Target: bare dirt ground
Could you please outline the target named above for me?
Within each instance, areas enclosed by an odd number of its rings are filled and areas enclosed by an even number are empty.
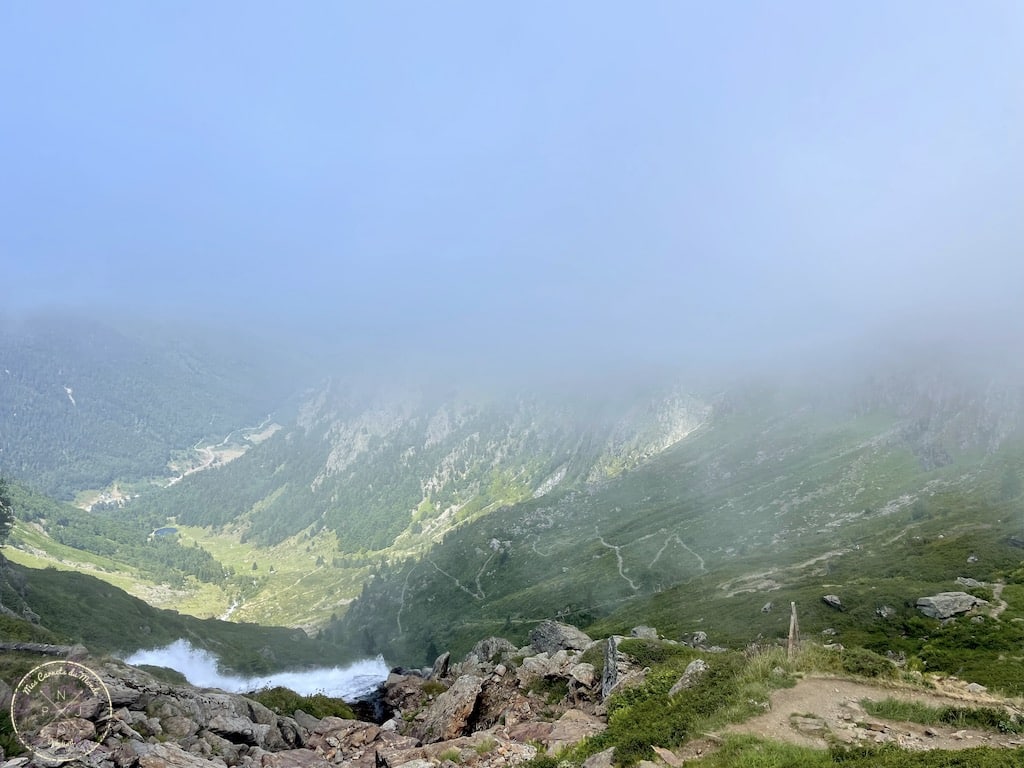
[[[933,691],[895,685],[889,687],[834,677],[810,676],[798,681],[794,687],[772,692],[769,711],[745,722],[731,725],[720,732],[692,742],[677,753],[680,758],[692,759],[714,751],[722,736],[729,734],[748,734],[767,739],[824,749],[833,743],[860,744],[892,743],[908,750],[959,749],[981,746],[1013,748],[1024,746],[1024,736],[978,729],[959,729],[947,726],[928,726],[912,723],[887,721],[867,715],[860,702],[865,699],[879,701],[890,698],[923,703],[932,706],[964,706],[1009,707],[1011,711],[1020,712],[1019,704],[984,692],[970,692],[963,681],[947,678],[937,681]]]

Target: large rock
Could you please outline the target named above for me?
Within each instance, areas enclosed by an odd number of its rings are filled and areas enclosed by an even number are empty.
[[[380,728],[375,724],[329,716],[322,719],[307,741],[307,746],[312,749],[331,756],[348,757],[350,753],[363,747],[374,741],[380,733]]]
[[[423,680],[419,677],[396,674],[391,672],[383,686],[382,695],[385,706],[392,711],[400,713],[416,711],[422,707],[427,698],[423,690]]]
[[[414,735],[426,743],[453,739],[464,734],[470,721],[482,688],[482,680],[476,676],[464,675],[457,679],[449,690],[439,695],[427,711],[422,721],[415,726]]]
[[[592,641],[590,637],[574,626],[549,620],[544,620],[530,633],[529,640],[530,644],[539,652],[553,653],[559,650],[585,650]]]
[[[577,743],[585,738],[595,735],[605,730],[606,726],[602,720],[594,716],[575,709],[570,709],[563,714],[555,724],[547,740],[549,754],[553,755],[562,749]]]
[[[707,663],[702,659],[697,658],[690,662],[677,682],[673,685],[668,694],[670,698],[681,692],[690,688],[708,671],[709,667]]]
[[[522,663],[516,671],[517,678],[521,686],[526,687],[533,681],[540,678],[568,677],[571,661],[566,651],[561,650],[553,654],[544,652],[524,658]]]
[[[644,625],[639,625],[632,628],[629,635],[633,638],[656,640],[659,638],[657,630],[652,627]]]
[[[986,601],[964,592],[944,592],[935,595],[919,598],[916,603],[916,607],[927,616],[942,620],[947,619],[959,614],[968,612],[977,605],[988,605]]]
[[[436,681],[447,677],[449,673],[451,654],[447,651],[435,658],[429,678]]]
[[[497,663],[503,660],[509,656],[515,654],[517,650],[516,646],[504,638],[493,636],[484,639],[476,643],[471,651],[481,662]]]
[[[824,602],[831,607],[837,610],[843,610],[843,605],[841,599],[837,595],[831,594],[827,594],[822,597],[823,602]]]
[[[172,743],[159,743],[155,744],[141,743],[131,743],[130,748],[139,768],[210,768],[211,764],[206,758],[186,751],[176,744]]]

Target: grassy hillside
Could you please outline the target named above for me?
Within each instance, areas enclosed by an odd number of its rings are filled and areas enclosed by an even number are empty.
[[[773,637],[786,633],[790,600],[802,606],[804,630],[817,633],[832,626],[856,644],[917,654],[926,662],[947,669],[953,664],[941,651],[956,644],[955,631],[918,615],[912,605],[918,596],[956,589],[957,576],[1015,582],[1024,554],[1013,537],[1022,534],[1021,496],[1009,479],[1019,477],[1021,442],[1016,436],[985,455],[966,442],[936,465],[934,446],[947,437],[940,429],[931,435],[893,409],[854,413],[815,408],[767,409],[760,406],[722,409],[716,422],[643,466],[606,483],[514,505],[448,534],[443,543],[426,555],[379,569],[332,633],[366,649],[383,648],[394,658],[420,664],[438,647],[466,651],[476,637],[492,633],[520,640],[538,620],[559,617],[601,633],[650,622],[671,636],[703,629],[722,643],[745,642],[756,634]],[[1019,626],[1010,610],[993,631],[1004,645],[1016,642]],[[848,611],[835,614],[820,599],[829,592],[843,595]],[[897,616],[881,626],[874,610],[890,605]],[[972,625],[975,634],[989,632],[988,625]]]
[[[118,326],[88,317],[52,314],[18,320],[0,318],[0,473],[67,501],[83,490],[105,488],[116,481],[129,482],[167,475],[170,460],[206,437],[221,437],[238,428],[258,423],[268,413],[279,408],[295,384],[284,374],[290,369],[250,342],[199,335],[181,328]]]
[[[0,575],[0,596],[4,605],[18,613],[27,608],[37,616],[36,624],[8,620],[0,626],[4,638],[48,642],[81,642],[94,651],[125,653],[167,645],[179,639],[187,639],[194,647],[207,650],[219,657],[226,669],[242,674],[258,674],[276,670],[320,666],[354,659],[345,649],[324,640],[311,638],[299,629],[233,623],[182,615],[174,611],[158,609],[93,576],[47,568],[38,570],[7,563]]]

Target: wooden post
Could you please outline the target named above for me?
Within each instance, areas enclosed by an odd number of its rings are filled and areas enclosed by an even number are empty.
[[[792,659],[795,655],[796,649],[799,642],[799,632],[797,614],[795,602],[791,602],[791,616],[787,648],[788,658]]]

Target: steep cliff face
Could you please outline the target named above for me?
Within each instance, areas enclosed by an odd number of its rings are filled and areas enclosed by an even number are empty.
[[[1024,387],[1019,378],[993,374],[987,371],[944,370],[931,366],[921,370],[897,370],[871,377],[859,392],[859,404],[863,412],[887,411],[897,416],[902,423],[902,435],[924,468],[933,469],[954,463],[956,456],[966,454],[991,455],[1024,430]]]

